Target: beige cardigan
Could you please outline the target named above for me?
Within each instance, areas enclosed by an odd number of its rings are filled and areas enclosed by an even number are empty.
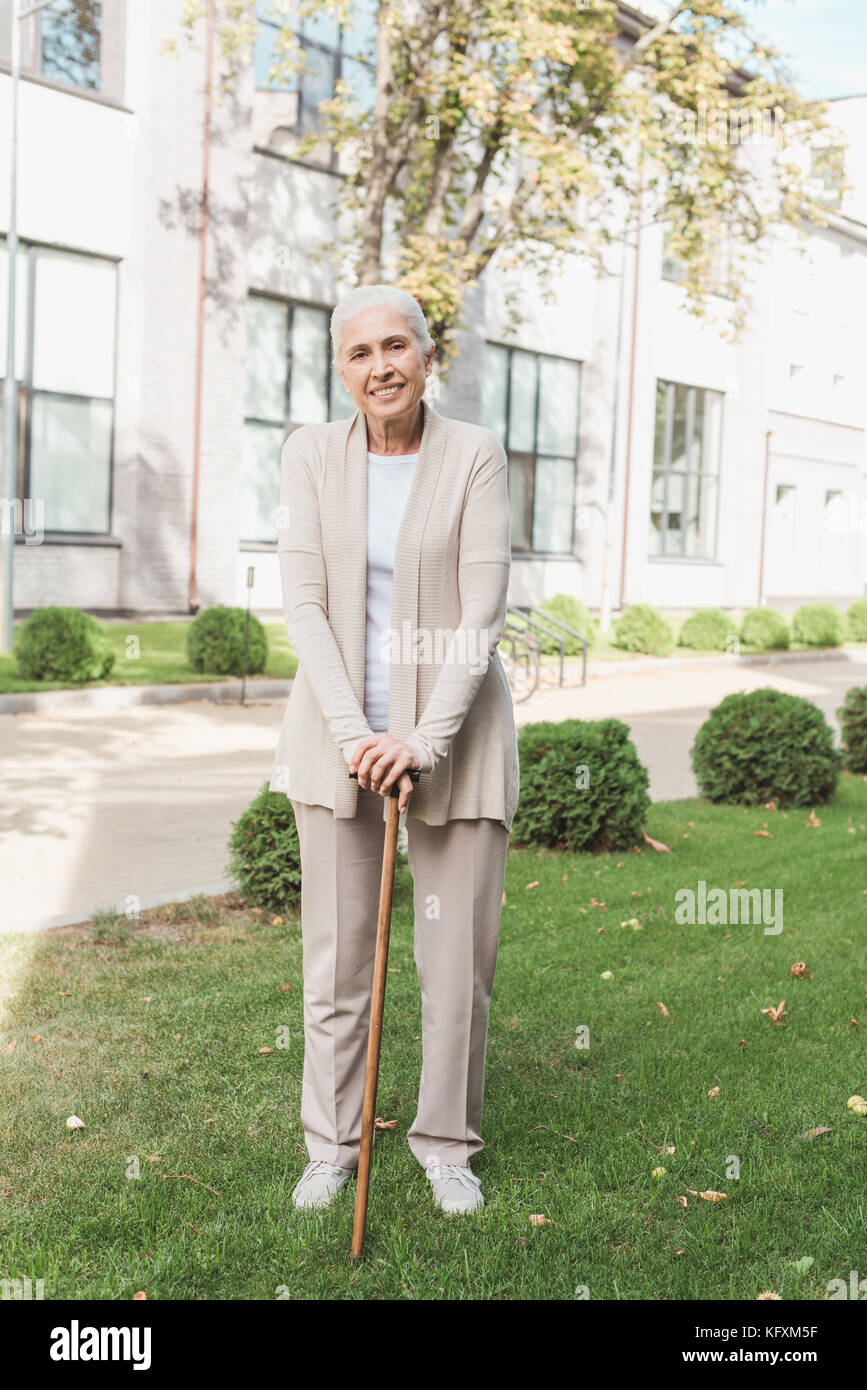
[[[407,813],[435,826],[457,818],[492,817],[510,830],[520,790],[517,741],[511,693],[496,647],[504,627],[511,556],[506,454],[496,435],[486,428],[444,417],[423,399],[423,437],[395,550],[388,731],[417,752],[422,774],[411,795]],[[299,664],[283,720],[270,787],[298,801],[327,806],[341,819],[355,816],[359,783],[347,773],[356,742],[371,733],[363,711],[366,623],[367,524],[367,435],[365,414],[358,407],[349,419],[297,428],[283,444],[277,521],[284,618]]]

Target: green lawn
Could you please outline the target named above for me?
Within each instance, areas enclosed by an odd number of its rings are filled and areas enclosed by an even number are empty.
[[[86,683],[90,685],[139,685],[222,681],[224,677],[202,675],[192,670],[186,659],[186,641],[189,621],[132,622],[103,623],[116,655],[115,665],[107,681]],[[288,640],[284,623],[277,621],[264,624],[268,639],[269,655],[264,678],[292,679],[296,673],[298,660]],[[72,688],[67,681],[26,681],[18,675],[13,655],[0,652],[0,694]],[[603,634],[596,645],[588,651],[588,660],[627,663],[645,660],[640,654],[623,651],[613,646]],[[671,657],[683,659],[719,656],[720,652],[699,652],[676,646]],[[542,656],[543,665],[559,668],[559,655]],[[685,618],[670,619],[676,637]],[[566,658],[568,662],[580,666],[580,654]],[[858,648],[864,644],[845,642],[844,647]],[[792,650],[810,650],[793,643]],[[754,651],[743,646],[743,653]]]
[[[205,683],[221,681],[226,677],[205,675],[195,672],[187,661],[186,642],[190,623],[177,621],[141,622],[103,623],[115,653],[115,663],[108,680],[70,687],[70,682],[25,680],[18,675],[14,655],[7,653],[0,654],[0,694],[112,685],[141,685],[183,683]],[[286,679],[294,677],[299,662],[289,643],[284,624],[276,621],[263,624],[267,635],[269,652],[264,678]]]
[[[354,1188],[350,1185],[327,1213],[296,1213],[289,1196],[306,1159],[298,1113],[303,1048],[300,934],[294,915],[277,924],[231,897],[146,913],[138,925],[113,920],[2,942],[0,1045],[0,1277],[45,1278],[45,1298],[127,1298],[140,1289],[152,1299],[272,1299],[282,1287],[292,1299],[571,1299],[585,1285],[592,1299],[751,1299],[770,1289],[789,1299],[822,1300],[829,1280],[867,1274],[864,1181],[867,1121],[846,1108],[852,1093],[867,1094],[864,949],[867,914],[867,781],[845,774],[835,806],[816,809],[822,825],[805,826],[809,813],[721,808],[696,800],[653,805],[646,831],[672,848],[599,856],[511,850],[489,1039],[483,1151],[474,1162],[487,1203],[479,1217],[446,1219],[434,1210],[426,1182],[405,1141],[419,1086],[420,1010],[411,946],[411,883],[405,862],[398,871],[378,1113],[399,1123],[377,1139],[365,1263],[356,1270],[348,1262]],[[674,892],[703,878],[711,886],[783,889],[784,930],[768,936],[760,925],[678,925]],[[779,1027],[760,1011],[783,1000],[787,1011]],[[714,1203],[688,1193],[721,1190],[728,1200]],[[590,1048],[574,1046],[580,1025],[589,1027]],[[799,980],[790,971],[801,960],[814,973]],[[798,1136],[819,1125],[831,1132],[807,1141]],[[289,1046],[276,1046],[279,1026],[289,1026]],[[83,1131],[65,1128],[72,1113],[86,1121]]]

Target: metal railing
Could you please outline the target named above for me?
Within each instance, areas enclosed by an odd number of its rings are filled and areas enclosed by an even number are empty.
[[[508,639],[514,649],[520,652],[522,638],[528,649],[528,659],[531,652],[535,654],[535,682],[527,694],[531,694],[538,685],[542,640],[536,634],[541,633],[554,639],[558,643],[560,655],[559,686],[563,686],[567,637],[571,637],[579,641],[582,647],[582,686],[586,686],[588,641],[582,634],[562,620],[534,605],[516,605],[508,609],[501,646]],[[528,698],[525,694],[517,694],[512,686],[516,699]]]

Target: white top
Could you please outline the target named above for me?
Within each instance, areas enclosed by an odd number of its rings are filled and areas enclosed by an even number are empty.
[[[384,456],[368,452],[368,534],[364,714],[373,732],[387,731],[388,722],[393,573],[396,543],[419,453]]]

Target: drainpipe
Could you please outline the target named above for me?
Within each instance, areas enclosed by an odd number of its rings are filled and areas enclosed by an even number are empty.
[[[631,468],[637,327],[639,295],[640,244],[642,208],[642,168],[639,164],[636,216],[635,260],[628,391],[625,472],[623,512],[623,526],[619,606],[622,612],[625,604],[625,585],[627,557],[630,481]]]
[[[764,465],[762,518],[761,526],[758,589],[758,602],[757,606],[762,607],[765,601],[764,589],[765,577],[765,558],[766,524],[769,466],[772,432],[766,430]]]
[[[213,44],[215,21],[214,0],[208,0],[206,54],[202,182],[199,244],[199,273],[195,387],[195,411],[191,513],[189,588],[188,597],[190,613],[197,613],[200,606],[196,591],[197,531],[201,436],[203,356],[203,342],[206,290],[207,235],[209,211],[209,175]]]

